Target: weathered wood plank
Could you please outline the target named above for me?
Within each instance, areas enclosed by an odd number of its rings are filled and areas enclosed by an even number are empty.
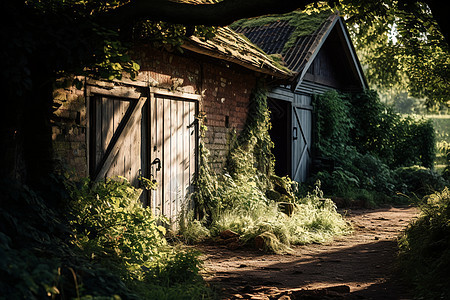
[[[94,98],[95,104],[95,121],[96,119],[95,126],[95,164],[94,169],[98,168],[98,165],[104,153],[102,151],[102,146],[101,148],[102,142],[102,108],[101,101],[102,101],[100,97],[96,97]]]
[[[189,193],[194,193],[194,176],[197,171],[196,167],[197,163],[197,147],[198,129],[198,125],[195,118],[196,114],[196,102],[189,102],[189,131],[188,129],[189,136]],[[191,202],[191,208],[194,209],[193,202]]]
[[[170,218],[171,206],[170,196],[171,194],[171,186],[170,182],[171,176],[170,172],[171,158],[171,134],[172,134],[170,125],[171,111],[171,106],[170,100],[163,99],[164,103],[164,115],[163,119],[164,129],[164,137],[162,142],[163,146],[163,158],[162,156],[163,164],[163,181],[164,187],[163,208],[163,212],[166,217]]]
[[[177,135],[178,139],[177,144],[177,171],[176,169],[177,175],[177,199],[176,204],[177,208],[175,214],[176,216],[184,204],[184,198],[186,194],[184,190],[184,169],[183,165],[184,159],[183,133],[183,129],[184,119],[183,115],[184,109],[184,101],[177,101]]]
[[[169,97],[177,97],[182,99],[186,99],[200,101],[201,99],[201,95],[195,94],[186,93],[177,91],[171,91],[154,87],[150,87],[150,92],[155,94],[162,98]]]
[[[164,103],[163,99],[156,98],[156,109],[155,113],[156,125],[155,123],[156,129],[156,136],[157,134],[156,146],[157,152],[156,150],[155,158],[159,158],[161,162],[161,170],[154,172],[158,175],[156,175],[156,179],[159,184],[156,205],[159,209],[159,214],[163,213],[163,208],[164,176],[163,178],[164,165],[162,164],[164,161],[163,143],[164,137]],[[157,165],[154,165],[155,170],[156,170]]]
[[[171,110],[171,114],[170,118],[169,125],[171,129],[171,136],[170,143],[171,141],[170,154],[170,203],[171,207],[170,214],[170,219],[173,220],[175,216],[176,212],[177,188],[177,172],[176,174],[177,168],[177,141],[178,143],[177,136],[177,104],[175,100],[170,100]]]
[[[186,202],[189,194],[190,178],[189,169],[190,147],[189,126],[190,122],[189,121],[189,102],[185,101],[183,104],[183,112],[182,116],[183,120],[182,127],[182,137],[183,141],[182,158],[182,171],[183,175],[182,194],[183,204],[187,209],[191,209],[188,204],[190,204]]]

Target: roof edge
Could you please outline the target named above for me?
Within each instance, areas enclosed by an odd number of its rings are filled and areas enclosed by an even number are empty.
[[[339,14],[340,13],[336,12],[331,15],[330,16],[325,22],[331,19],[332,20],[330,24],[326,30],[325,34],[321,35],[316,41],[317,45],[314,51],[307,61],[301,72],[298,73],[295,77],[294,81],[298,81],[297,82],[294,89],[295,91],[299,86],[303,80],[304,76],[322,47],[322,46],[326,40],[332,30],[340,18]]]
[[[286,68],[286,70],[279,66],[265,53],[254,45],[243,38],[228,27],[222,27],[214,39],[204,41],[196,37],[192,37],[180,46],[181,48],[200,54],[237,64],[248,69],[261,73],[266,74],[282,79],[292,79],[295,74]]]

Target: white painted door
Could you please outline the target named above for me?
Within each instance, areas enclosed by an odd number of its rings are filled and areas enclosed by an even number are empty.
[[[194,175],[196,171],[196,155],[198,132],[195,116],[198,102],[172,97],[156,95],[151,98],[150,107],[150,172],[158,184],[157,189],[151,192],[151,200],[150,204],[156,215],[163,214],[171,221],[175,221],[180,211],[187,206],[189,208],[193,205],[189,200],[189,196],[193,189],[193,185]]]

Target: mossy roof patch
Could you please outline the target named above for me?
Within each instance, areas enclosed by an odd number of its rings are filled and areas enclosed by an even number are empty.
[[[293,46],[299,37],[301,37],[313,34],[325,21],[330,15],[330,11],[326,11],[307,13],[300,11],[294,11],[289,13],[280,15],[268,15],[260,17],[248,19],[239,20],[230,25],[230,28],[234,29],[243,28],[250,28],[266,26],[278,22],[283,22],[294,28],[289,38],[286,42],[283,48],[283,52],[287,51],[287,49]]]
[[[264,26],[276,22],[285,21],[291,26],[296,28],[295,32],[297,36],[302,36],[309,35],[315,32],[322,23],[329,17],[331,13],[330,11],[326,11],[307,13],[298,10],[286,14],[278,15],[268,15],[254,18],[239,20],[230,25],[230,28],[235,29],[239,27],[244,28]]]
[[[258,47],[242,35],[239,34],[227,27],[219,27],[217,30],[214,38],[206,40],[193,36],[190,37],[189,42],[184,43],[181,47],[188,50],[214,57],[220,59],[236,63],[252,70],[262,73],[268,74],[282,79],[290,78],[294,75],[291,71],[273,59]]]
[[[321,41],[339,17],[338,13],[332,13],[329,11],[307,13],[299,11],[295,11],[290,13],[281,15],[270,15],[251,19],[241,20],[232,24],[232,28],[236,31],[247,36],[251,42],[257,45],[264,51],[269,54],[280,54],[285,65],[291,70],[295,72],[300,72],[319,45]]]

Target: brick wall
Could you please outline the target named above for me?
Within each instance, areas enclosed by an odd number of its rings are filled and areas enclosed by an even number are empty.
[[[78,177],[83,177],[87,176],[86,139],[86,103],[84,95],[84,91],[76,88],[71,84],[71,80],[68,80],[66,87],[55,89],[54,94],[54,105],[56,109],[52,119],[52,136],[54,148],[54,154],[56,159],[61,166],[72,172]]]
[[[211,166],[217,173],[222,170],[229,148],[230,133],[235,131],[239,133],[244,127],[247,117],[249,98],[256,81],[255,73],[239,66],[192,53],[177,54],[145,47],[141,47],[135,51],[135,59],[141,66],[141,72],[137,80],[143,81],[152,86],[194,94],[203,95],[199,109],[206,114],[206,124],[208,128],[204,141],[211,154]],[[86,150],[86,102],[82,91],[70,86],[55,90],[55,104],[60,105],[55,114],[53,130],[53,138],[56,158],[71,170],[75,171],[78,176],[87,176]]]
[[[171,89],[176,89],[181,91],[203,95],[200,105],[200,110],[206,114],[206,124],[208,128],[204,141],[211,154],[210,161],[213,170],[220,172],[224,165],[229,148],[229,140],[231,131],[239,133],[243,128],[247,117],[250,94],[256,83],[255,73],[239,66],[229,63],[191,53],[182,56],[162,51],[144,49],[138,58],[142,71],[148,74],[149,81],[154,84]]]

